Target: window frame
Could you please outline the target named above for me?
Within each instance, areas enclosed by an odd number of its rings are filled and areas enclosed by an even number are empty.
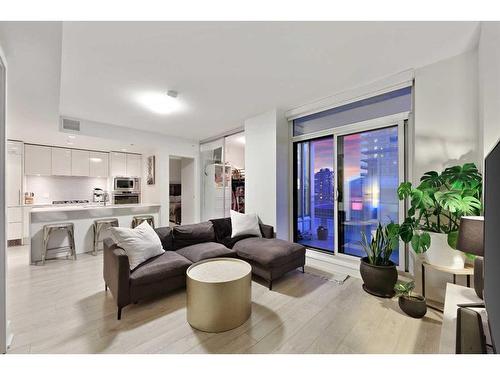
[[[405,111],[400,113],[338,127],[298,136],[293,136],[293,120],[289,120],[289,134],[291,146],[290,165],[291,169],[290,198],[291,215],[290,220],[290,231],[292,241],[295,237],[296,205],[296,171],[295,167],[296,159],[296,143],[331,136],[334,138],[334,198],[335,196],[334,211],[335,228],[334,235],[334,251],[332,252],[312,247],[306,247],[312,251],[323,254],[333,259],[345,262],[359,261],[360,257],[344,254],[338,252],[338,156],[338,137],[360,132],[379,129],[394,126],[398,126],[398,157],[399,183],[403,182],[408,179],[408,171],[411,170],[409,158],[409,148],[411,133],[408,128],[411,126],[411,111]],[[401,271],[408,270],[409,263],[407,246],[400,240],[399,253],[399,264],[396,268]],[[405,201],[399,201],[399,223],[402,223],[405,217]]]

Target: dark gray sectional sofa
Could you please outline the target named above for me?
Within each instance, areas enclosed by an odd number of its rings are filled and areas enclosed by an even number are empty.
[[[301,267],[304,272],[305,256],[305,249],[302,245],[274,238],[274,231],[272,226],[260,224],[262,238],[247,235],[231,238],[231,222],[230,218],[212,220],[198,224],[156,228],[155,230],[161,240],[165,253],[148,260],[130,271],[127,255],[124,250],[118,247],[111,238],[105,238],[104,243],[104,265],[103,274],[107,290],[109,288],[117,304],[118,310],[118,319],[121,319],[122,308],[132,303],[166,294],[171,291],[186,286],[186,270],[192,264],[201,260],[219,257],[236,257],[247,261],[252,267],[252,273],[266,280],[271,291],[273,281],[292,270]]]

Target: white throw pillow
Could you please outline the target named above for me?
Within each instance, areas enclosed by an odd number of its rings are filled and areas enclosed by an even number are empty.
[[[122,248],[128,256],[130,269],[132,270],[140,264],[149,259],[165,252],[163,248],[159,237],[151,226],[145,221],[134,229],[119,227],[111,227],[110,230],[111,236],[118,246]]]
[[[260,237],[262,237],[259,224],[258,216],[255,214],[242,214],[232,210],[230,212],[232,229],[232,233],[231,237],[233,238],[237,236],[246,235],[254,235]]]

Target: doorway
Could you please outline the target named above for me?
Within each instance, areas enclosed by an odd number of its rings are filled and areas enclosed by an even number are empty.
[[[218,218],[229,217],[231,210],[236,211],[241,213],[245,213],[245,136],[244,132],[238,132],[200,145],[201,167],[201,191],[202,195],[201,206],[201,216],[203,221]]]
[[[194,159],[190,158],[170,155],[169,160],[169,225],[174,226],[184,224],[191,224],[195,222],[195,166]]]

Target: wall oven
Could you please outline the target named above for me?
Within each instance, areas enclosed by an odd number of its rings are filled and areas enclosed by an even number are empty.
[[[136,191],[132,191],[126,192],[115,191],[113,195],[113,204],[117,205],[124,204],[136,204],[140,203],[140,192]]]
[[[120,177],[115,177],[114,180],[114,188],[113,190],[117,192],[120,191],[128,192],[135,191],[139,191],[140,189],[140,179],[138,178]]]

